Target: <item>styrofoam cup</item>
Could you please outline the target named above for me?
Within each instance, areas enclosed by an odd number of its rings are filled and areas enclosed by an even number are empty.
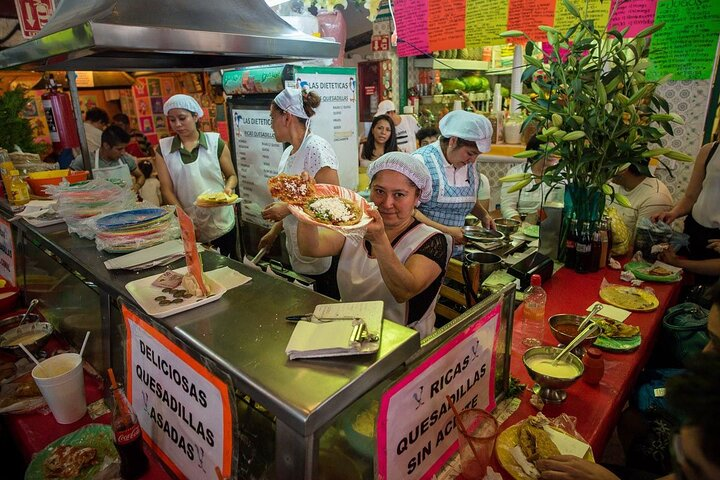
[[[47,403],[57,422],[61,424],[68,424],[76,422],[84,416],[86,411],[86,403],[82,362],[81,355],[74,353],[63,353],[44,360],[32,370],[32,376]]]

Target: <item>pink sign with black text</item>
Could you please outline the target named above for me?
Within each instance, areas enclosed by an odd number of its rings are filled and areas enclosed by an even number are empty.
[[[378,417],[378,478],[384,480],[408,480],[429,478],[440,469],[457,450],[457,436],[454,432],[456,420],[445,396],[450,396],[457,409],[478,408],[490,411],[495,408],[495,394],[494,387],[497,343],[500,327],[500,316],[502,303],[498,303],[492,310],[443,345],[416,368],[390,388],[382,397]]]

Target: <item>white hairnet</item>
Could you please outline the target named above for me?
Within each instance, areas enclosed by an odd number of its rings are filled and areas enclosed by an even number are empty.
[[[305,111],[303,99],[303,90],[289,87],[283,90],[274,98],[274,102],[280,109],[300,118],[307,120],[309,117]]]
[[[442,136],[446,138],[455,137],[468,141],[472,141],[476,143],[478,150],[482,153],[490,151],[493,132],[492,126],[489,120],[483,115],[462,110],[454,110],[445,115],[439,122],[439,129]]]
[[[196,114],[198,118],[203,117],[204,113],[199,103],[191,96],[184,94],[176,94],[169,98],[163,105],[163,114],[168,115],[169,111],[176,108],[184,109]]]
[[[378,104],[378,107],[374,117],[381,115],[386,114],[391,111],[396,111],[396,108],[392,100],[387,99],[382,101]]]
[[[397,151],[386,153],[371,163],[367,170],[367,174],[371,181],[378,172],[385,170],[391,170],[405,175],[414,185],[420,189],[420,202],[423,203],[429,201],[432,195],[432,180],[429,172],[423,161],[413,155]]]

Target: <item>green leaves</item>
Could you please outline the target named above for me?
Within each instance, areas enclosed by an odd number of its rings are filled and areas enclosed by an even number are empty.
[[[642,38],[649,36],[663,28],[665,24],[663,21],[662,23],[653,25],[644,29],[636,34],[635,39]]]
[[[501,183],[514,182],[523,181],[532,178],[532,174],[528,172],[524,173],[520,173],[504,176],[498,179]],[[535,152],[536,154],[539,152]]]
[[[523,180],[516,183],[510,187],[507,191],[508,193],[512,193],[520,190],[530,183],[532,181],[532,177],[527,179]]]
[[[671,159],[683,162],[693,162],[694,158],[686,154],[679,152],[675,151],[671,151],[664,154],[667,157]]]
[[[527,150],[520,152],[513,155],[514,158],[520,158],[522,159],[531,158],[539,154],[540,152],[536,150]]]
[[[499,34],[499,37],[500,36],[504,38],[511,38],[520,37],[525,35],[522,31],[516,30],[509,30]]]
[[[582,138],[586,137],[586,136],[585,132],[581,131],[574,131],[565,135],[562,139],[565,142],[567,142],[581,139]]]

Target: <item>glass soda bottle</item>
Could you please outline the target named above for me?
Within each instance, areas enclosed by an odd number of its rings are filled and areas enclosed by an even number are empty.
[[[592,237],[590,231],[590,222],[583,222],[579,235],[576,241],[575,271],[578,273],[585,273],[591,271],[592,255]]]
[[[531,284],[525,293],[522,328],[523,345],[527,347],[531,347],[540,345],[544,328],[545,314],[545,309],[547,298],[547,294],[541,286],[541,276],[534,273],[531,277]]]
[[[576,251],[577,227],[577,219],[571,219],[566,241],[565,267],[570,268],[574,268],[576,260]]]
[[[136,479],[142,476],[148,469],[148,460],[143,450],[143,443],[140,426],[131,405],[126,396],[116,383],[113,371],[108,369],[114,403],[112,415],[112,428],[114,435],[114,442],[121,461],[120,472],[121,478],[128,480]]]

